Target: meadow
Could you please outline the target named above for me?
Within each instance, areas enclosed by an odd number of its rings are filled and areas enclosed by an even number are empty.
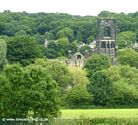
[[[47,121],[33,121],[25,122],[21,121],[17,122],[0,122],[0,125],[138,125],[138,109],[62,109],[61,112],[61,117],[59,118]]]
[[[64,109],[62,110],[61,111],[61,119],[74,119],[87,118],[91,118],[89,119],[96,118],[134,118],[138,119],[138,109]]]

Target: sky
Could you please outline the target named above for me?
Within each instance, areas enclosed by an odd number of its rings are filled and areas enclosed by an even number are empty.
[[[0,12],[2,12],[5,10],[9,10],[13,12],[21,12],[25,11],[31,13],[41,12],[52,13],[58,13],[56,12],[62,13],[66,13],[74,15],[79,15],[83,16],[90,15],[95,16],[99,14],[101,12],[99,11],[107,10],[107,11],[119,13],[122,12],[127,13],[125,14],[132,12],[132,13],[138,11],[138,0],[0,0]]]

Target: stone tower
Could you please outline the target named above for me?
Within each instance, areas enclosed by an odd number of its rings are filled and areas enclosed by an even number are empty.
[[[96,41],[96,49],[97,53],[101,54],[105,54],[110,56],[113,57],[116,55],[116,23],[115,19],[98,19],[97,22],[97,31],[96,38],[97,36]]]

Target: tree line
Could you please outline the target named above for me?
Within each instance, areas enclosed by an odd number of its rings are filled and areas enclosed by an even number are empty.
[[[0,35],[1,37],[7,39],[4,37],[15,37],[19,35],[27,36],[31,36],[32,37],[40,44],[44,44],[46,38],[49,42],[49,44],[46,50],[45,49],[44,55],[48,58],[56,58],[62,56],[66,56],[67,58],[68,52],[70,49],[73,53],[77,51],[77,49],[76,48],[78,44],[84,43],[88,44],[92,42],[96,39],[96,24],[97,18],[112,18],[116,19],[117,25],[116,27],[117,31],[118,38],[117,42],[119,48],[130,47],[134,42],[138,41],[138,21],[137,23],[138,17],[138,12],[126,14],[122,13],[113,13],[106,11],[102,11],[96,16],[78,16],[61,13],[37,13],[15,12],[11,12],[7,10],[8,11],[1,12],[0,15]],[[86,47],[85,46],[84,50],[90,49]],[[64,48],[63,45],[67,47]]]

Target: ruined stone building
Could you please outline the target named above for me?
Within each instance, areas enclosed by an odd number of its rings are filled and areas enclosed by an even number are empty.
[[[97,22],[97,27],[96,40],[96,44],[95,48],[92,49],[94,49],[93,53],[90,53],[92,54],[94,53],[103,54],[107,55],[112,58],[112,62],[115,63],[113,62],[116,55],[116,23],[115,19],[98,19]],[[68,65],[72,66],[76,66],[83,67],[84,63],[86,59],[85,55],[83,55],[80,53],[74,53],[76,54],[72,55],[72,58],[68,60]]]
[[[116,23],[115,19],[98,19],[97,22],[97,27],[96,42],[96,52],[100,54],[105,54],[111,57],[115,57],[116,53]]]
[[[79,52],[77,52],[71,56],[72,57],[68,59],[67,64],[68,65],[74,67],[83,67],[84,65],[85,58],[84,55],[83,55]]]
[[[73,53],[71,53],[70,51],[68,60],[64,61],[64,60],[61,62],[65,62],[68,66],[77,67],[83,67],[84,65],[85,60],[90,56],[95,53],[109,55],[107,56],[111,57],[112,61],[113,62],[116,55],[116,23],[115,19],[97,19],[97,25],[96,30],[97,28],[96,37],[96,41],[95,41],[89,45],[91,47],[92,51],[93,52],[86,55],[83,55],[83,54],[79,52]],[[48,43],[47,39],[46,41],[45,39],[45,47],[47,47]],[[86,45],[83,42],[82,46]]]

